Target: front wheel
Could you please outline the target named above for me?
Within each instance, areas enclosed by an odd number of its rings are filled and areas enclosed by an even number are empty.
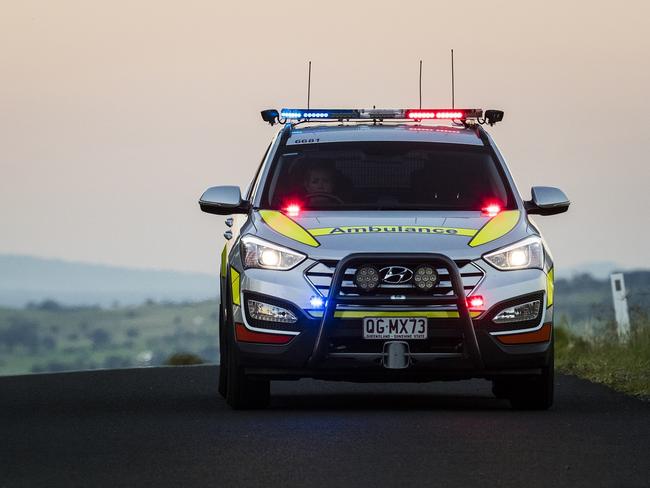
[[[552,406],[554,397],[554,370],[552,366],[544,368],[541,375],[520,384],[510,393],[509,398],[512,407],[516,409],[535,410],[547,410]]]
[[[220,303],[219,312],[219,352],[220,356],[219,365],[218,392],[223,398],[227,398],[227,356],[228,352],[227,349],[226,322],[223,305],[224,304]]]
[[[238,363],[236,351],[232,348],[227,355],[227,389],[226,402],[234,409],[257,409],[267,407],[270,402],[270,381],[262,379],[252,378],[245,374],[244,368]]]
[[[511,378],[494,380],[492,391],[497,398],[501,398],[508,399],[512,407],[516,409],[529,410],[547,410],[552,406],[554,397],[554,366],[551,360],[551,364],[543,368],[541,375],[533,377]]]
[[[223,303],[230,304],[231,291],[230,287],[226,287],[226,292],[220,307],[220,351],[221,355],[219,381],[219,391],[225,398],[228,405],[234,409],[242,409],[265,408],[270,402],[270,381],[251,377],[245,374],[245,368],[239,363],[238,351],[235,341],[234,326],[231,308],[225,308]],[[226,283],[231,282],[227,276]]]

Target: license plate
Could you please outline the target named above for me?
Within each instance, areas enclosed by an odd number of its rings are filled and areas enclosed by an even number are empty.
[[[363,335],[364,339],[401,339],[410,340],[427,338],[427,319],[419,317],[367,317],[363,319]]]

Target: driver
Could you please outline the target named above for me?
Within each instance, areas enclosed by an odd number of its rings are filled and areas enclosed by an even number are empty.
[[[304,182],[304,186],[306,193],[306,197],[310,205],[325,205],[335,203],[342,203],[341,199],[333,193],[334,185],[334,174],[332,170],[327,167],[324,163],[320,162],[311,165],[305,174]]]
[[[310,169],[306,172],[304,186],[308,196],[314,194],[331,194],[333,189],[333,176],[331,171],[322,166],[318,166]]]

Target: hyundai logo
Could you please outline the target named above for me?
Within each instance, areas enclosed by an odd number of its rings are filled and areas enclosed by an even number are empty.
[[[382,268],[379,273],[381,281],[388,284],[400,284],[405,283],[411,280],[413,276],[413,273],[411,269],[401,266],[387,266],[389,267]]]

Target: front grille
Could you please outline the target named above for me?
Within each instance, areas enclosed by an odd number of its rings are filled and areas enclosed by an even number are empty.
[[[331,284],[337,261],[320,261],[308,269],[305,273],[305,277],[316,290],[324,297],[328,297]],[[466,295],[470,294],[484,277],[484,272],[470,261],[455,261],[460,271],[461,277]],[[400,284],[390,284],[382,283],[371,293],[375,295],[387,295],[422,296],[423,292],[417,289],[412,282]],[[450,278],[447,268],[437,268],[439,282],[427,295],[438,296],[453,295]],[[351,267],[346,270],[340,291],[340,296],[362,296],[366,294],[360,291],[354,282],[354,277],[357,267]],[[412,264],[405,266],[411,269],[415,268]],[[401,266],[400,263],[390,263],[395,266]]]

